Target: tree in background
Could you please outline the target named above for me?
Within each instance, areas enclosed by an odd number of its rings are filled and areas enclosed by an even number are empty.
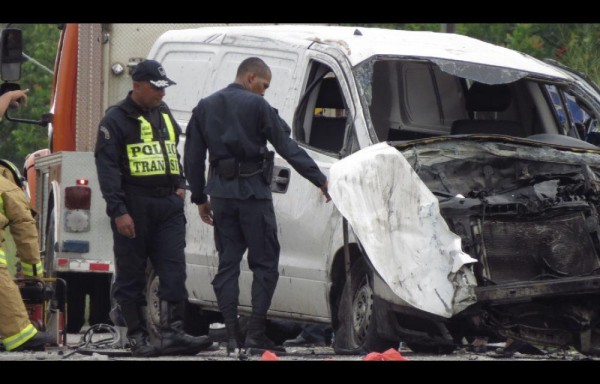
[[[0,126],[0,158],[8,159],[18,166],[22,165],[26,155],[38,149],[47,148],[48,144],[48,133],[46,128],[37,125],[9,122],[5,118]],[[41,67],[29,60],[23,63],[21,72],[22,76],[19,82],[21,89],[29,89],[28,100],[28,107],[8,110],[10,116],[27,118],[39,120],[43,114],[49,112],[51,87],[53,76]],[[57,24],[13,24],[9,27],[22,29],[24,53],[49,69],[53,71],[60,31]]]

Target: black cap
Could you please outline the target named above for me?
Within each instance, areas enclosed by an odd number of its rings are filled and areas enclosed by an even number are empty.
[[[176,83],[168,78],[164,69],[160,63],[154,60],[144,60],[135,66],[132,73],[132,79],[135,81],[149,81],[153,85],[158,88],[165,88]]]

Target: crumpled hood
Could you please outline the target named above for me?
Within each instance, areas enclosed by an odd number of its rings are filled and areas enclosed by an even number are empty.
[[[329,192],[336,207],[348,221],[367,254],[376,271],[396,295],[418,309],[448,318],[474,303],[476,281],[469,264],[477,261],[462,251],[460,237],[450,231],[439,210],[438,200],[416,174],[410,165],[398,150],[384,142],[363,149],[335,163],[330,169]]]

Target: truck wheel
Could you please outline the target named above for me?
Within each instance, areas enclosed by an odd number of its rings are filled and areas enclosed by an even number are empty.
[[[154,270],[150,265],[147,272],[147,287],[146,291],[147,311],[147,327],[151,338],[157,340],[160,338],[160,300],[158,293],[160,284],[158,274],[157,276]],[[208,334],[209,328],[208,313],[204,313],[202,309],[196,305],[186,302],[184,312],[184,330],[189,334],[195,336]]]
[[[338,322],[333,345],[334,351],[338,354],[359,354],[367,352],[382,352],[397,345],[397,343],[380,337],[377,333],[376,317],[374,315],[376,309],[373,302],[373,290],[371,285],[372,277],[366,262],[362,259],[358,259],[352,267],[350,283],[346,282],[341,295],[338,313]]]

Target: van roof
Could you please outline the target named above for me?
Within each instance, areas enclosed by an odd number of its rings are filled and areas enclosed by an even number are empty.
[[[547,64],[528,55],[462,35],[455,34],[421,31],[407,31],[376,28],[297,24],[295,25],[264,25],[204,27],[193,29],[168,31],[160,37],[154,47],[159,47],[168,41],[195,42],[208,42],[214,44],[240,42],[244,45],[265,46],[270,42],[275,46],[285,43],[305,49],[315,42],[334,46],[344,53],[353,67],[372,56],[377,55],[405,56],[419,58],[429,58],[473,63],[514,69],[537,75],[562,79],[568,79],[564,73]]]

